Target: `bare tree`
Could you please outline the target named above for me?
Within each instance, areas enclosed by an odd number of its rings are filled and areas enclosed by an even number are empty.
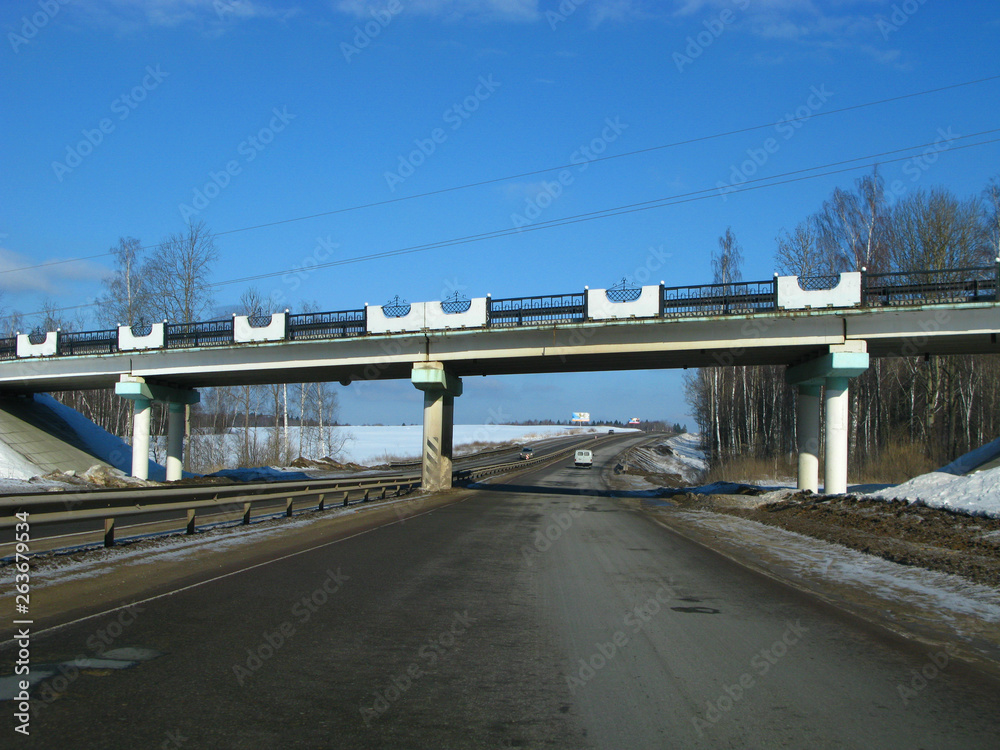
[[[797,225],[792,233],[784,230],[776,239],[777,249],[775,258],[777,272],[783,275],[810,276],[833,274],[833,266],[829,257],[823,254],[817,244],[816,229],[812,220],[804,220]]]
[[[891,240],[888,207],[883,181],[876,168],[872,173],[856,180],[853,192],[836,187],[830,199],[825,201],[821,210],[814,218],[818,244],[837,271],[858,271],[865,267],[869,271],[880,271],[885,265],[888,246]]]
[[[712,262],[715,284],[731,284],[742,280],[742,249],[736,239],[731,227],[727,227],[724,235],[718,239],[719,250],[713,254]]]
[[[982,220],[984,208],[978,199],[959,200],[947,190],[935,189],[928,192],[922,190],[911,193],[893,207],[892,216],[894,240],[891,255],[894,270],[904,271],[947,270],[985,265],[991,262],[992,251],[988,228]]]
[[[132,237],[121,237],[117,245],[109,250],[115,259],[114,273],[103,282],[105,289],[104,293],[98,297],[98,317],[105,325],[142,325],[152,321],[151,299],[149,286],[146,275],[141,269],[141,258],[142,248],[140,240]]]
[[[165,318],[176,323],[193,323],[208,311],[212,300],[209,284],[209,276],[212,265],[218,258],[213,237],[202,221],[188,226],[185,232],[173,234],[165,239],[143,265],[143,273],[148,280],[149,289]]]

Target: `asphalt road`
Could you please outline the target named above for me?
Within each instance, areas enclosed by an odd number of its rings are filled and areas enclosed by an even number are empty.
[[[272,540],[274,561],[127,609],[35,636],[33,662],[61,662],[107,649],[140,648],[159,653],[128,669],[76,670],[36,687],[40,703],[28,739],[13,733],[13,703],[1,703],[0,746],[52,748],[721,748],[995,748],[1000,734],[1000,685],[938,652],[891,636],[679,537],[600,490],[599,469],[617,449],[599,449],[593,470],[573,469],[569,461],[459,495],[462,501],[309,550],[283,549]],[[10,674],[14,651],[0,652],[1,673]]]

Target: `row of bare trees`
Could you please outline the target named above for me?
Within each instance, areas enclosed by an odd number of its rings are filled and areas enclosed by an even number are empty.
[[[1000,180],[993,180],[981,196],[960,198],[945,189],[917,190],[892,203],[877,171],[856,180],[851,190],[836,189],[819,211],[777,238],[775,259],[778,273],[805,276],[829,275],[847,271],[904,272],[992,266],[1000,254]],[[940,465],[1000,435],[1000,355],[963,355],[946,357],[903,357],[873,360],[870,369],[851,383],[851,467],[874,462],[889,445],[915,444],[932,465]],[[768,459],[795,451],[795,391],[784,383],[784,367],[740,367],[700,369],[686,379],[686,394],[711,459],[718,464],[739,457]],[[729,283],[741,280],[742,252],[731,230],[726,230],[712,259],[715,283]]]
[[[327,382],[207,388],[201,391],[202,400],[187,416],[188,445],[185,454],[189,469],[203,471],[225,468],[234,458],[237,465],[287,464],[297,456],[335,457],[343,447],[343,436],[336,431],[337,394]],[[201,221],[147,249],[138,238],[124,237],[110,251],[114,265],[96,301],[96,324],[109,328],[124,325],[140,327],[162,320],[189,324],[216,315],[240,314],[262,316],[271,314],[270,300],[254,287],[245,291],[234,310],[216,307],[209,275],[219,256],[212,233]],[[58,399],[115,435],[131,439],[132,404],[109,389],[55,393]],[[17,331],[86,330],[94,326],[81,317],[75,319],[46,301],[41,312],[28,323],[17,311],[5,316],[9,335]],[[152,429],[154,435],[165,435],[167,413],[162,404],[153,404]],[[163,441],[152,441],[153,460],[162,460]]]

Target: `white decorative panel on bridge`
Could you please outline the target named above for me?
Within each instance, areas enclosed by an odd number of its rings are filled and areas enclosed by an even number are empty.
[[[242,343],[284,340],[287,336],[287,313],[272,313],[270,322],[267,326],[255,327],[251,325],[249,316],[234,316],[234,325],[233,334],[235,343]]]
[[[134,335],[131,326],[118,326],[118,347],[120,351],[133,351],[164,348],[165,339],[165,325],[162,323],[152,324],[149,334],[142,336]]]
[[[779,309],[793,310],[812,309],[830,307],[855,307],[861,304],[861,272],[840,273],[840,282],[831,289],[802,290],[798,276],[777,277],[777,304]]]
[[[660,286],[643,286],[637,300],[622,302],[614,302],[608,299],[607,289],[587,289],[587,309],[588,317],[594,320],[606,320],[653,317],[658,317],[660,310]]]

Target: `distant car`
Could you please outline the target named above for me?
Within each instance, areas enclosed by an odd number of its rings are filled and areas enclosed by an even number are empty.
[[[579,467],[592,468],[593,460],[593,453],[589,450],[576,450],[574,460],[574,466]]]
[[[608,432],[608,434],[614,434],[615,432],[615,430],[613,429],[609,429]]]
[[[520,456],[521,460],[527,460],[533,458],[533,448],[526,446],[521,449]]]

